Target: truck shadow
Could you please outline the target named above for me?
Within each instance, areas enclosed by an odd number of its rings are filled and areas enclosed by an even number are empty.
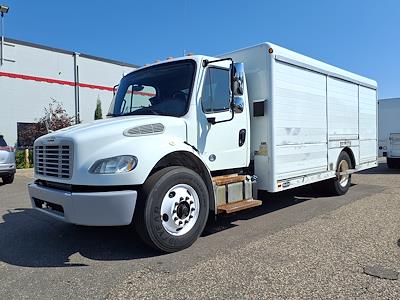
[[[400,169],[390,169],[388,168],[386,163],[381,162],[377,167],[365,170],[358,173],[359,174],[372,174],[370,175],[377,174],[400,174]]]
[[[106,261],[113,260],[129,260],[155,256],[161,254],[146,246],[131,227],[87,227],[68,224],[53,220],[32,209],[16,209],[3,215],[4,222],[0,224],[0,261],[13,265],[28,267],[74,267],[85,266],[91,263],[85,259],[80,258],[76,263],[73,256],[76,252],[89,259]]]
[[[258,199],[263,201],[262,205],[258,207],[235,213],[228,215],[220,215],[216,221],[211,221],[204,231],[203,236],[207,236],[236,226],[238,226],[232,223],[238,220],[248,220],[280,210],[306,201],[320,197],[325,197],[327,196],[313,190],[311,187],[307,186],[297,188],[277,193],[271,193],[263,192],[258,194]]]
[[[0,261],[13,265],[28,267],[83,267],[91,264],[91,260],[105,261],[130,260],[158,256],[163,254],[146,246],[137,235],[132,227],[87,227],[68,224],[54,220],[32,209],[21,208],[9,211],[2,216],[4,221],[0,226]],[[265,196],[268,200],[264,200],[262,206],[257,208],[227,216],[222,216],[207,226],[202,237],[237,226],[231,223],[238,219],[249,219],[276,211],[308,200],[319,196],[310,188],[304,187],[276,194],[263,195],[262,200]],[[77,256],[73,254],[79,254],[84,257]]]

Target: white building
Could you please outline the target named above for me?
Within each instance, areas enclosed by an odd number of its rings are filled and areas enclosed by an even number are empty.
[[[54,99],[62,103],[70,116],[76,116],[82,122],[93,121],[97,99],[101,99],[103,116],[106,114],[113,95],[113,86],[117,84],[123,75],[134,70],[138,66],[130,64],[79,53],[64,50],[12,39],[6,39],[4,45],[4,63],[0,67],[0,134],[4,135],[8,144],[13,145],[17,140],[17,122],[37,122],[40,117],[44,116],[44,107],[48,107],[49,103]]]

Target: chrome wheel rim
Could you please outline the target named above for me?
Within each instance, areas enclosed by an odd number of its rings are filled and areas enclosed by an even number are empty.
[[[344,175],[339,175],[339,183],[342,187],[346,187],[349,181],[349,174],[342,174]],[[346,171],[349,170],[349,165],[347,161],[346,160],[342,160],[339,165],[338,171],[341,173]]]
[[[172,235],[177,236],[182,236],[191,230],[197,222],[200,210],[200,203],[198,195],[194,189],[189,184],[178,184],[169,189],[163,198],[161,206],[161,218],[162,224],[165,230]]]

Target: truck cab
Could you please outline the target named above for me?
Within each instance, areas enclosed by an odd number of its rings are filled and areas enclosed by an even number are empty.
[[[242,64],[233,64],[232,60],[200,56],[191,56],[159,63],[139,69],[123,77],[116,91],[106,120],[73,126],[41,137],[35,143],[35,182],[28,185],[33,207],[51,216],[70,223],[92,226],[109,226],[128,225],[133,221],[144,240],[159,249],[170,252],[187,247],[201,234],[210,213],[217,213],[212,174],[222,175],[241,172],[250,165],[249,140],[249,112],[243,68]],[[160,235],[155,237],[158,229],[162,229]],[[165,242],[165,237],[170,237],[171,242]],[[152,221],[155,215],[158,219],[157,223]]]

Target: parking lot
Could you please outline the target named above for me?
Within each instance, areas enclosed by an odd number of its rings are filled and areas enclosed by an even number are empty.
[[[354,297],[400,299],[400,218],[400,172],[387,169],[386,164],[382,162],[379,167],[353,176],[353,185],[347,195],[340,197],[321,197],[309,188],[303,188],[264,197],[262,207],[220,218],[214,224],[210,224],[201,238],[190,248],[180,252],[166,255],[151,250],[142,243],[131,228],[91,228],[67,224],[54,220],[31,209],[25,185],[32,180],[31,170],[18,172],[14,184],[0,186],[0,299],[18,299],[22,298],[43,299],[166,298],[184,299],[191,298],[350,298]]]

